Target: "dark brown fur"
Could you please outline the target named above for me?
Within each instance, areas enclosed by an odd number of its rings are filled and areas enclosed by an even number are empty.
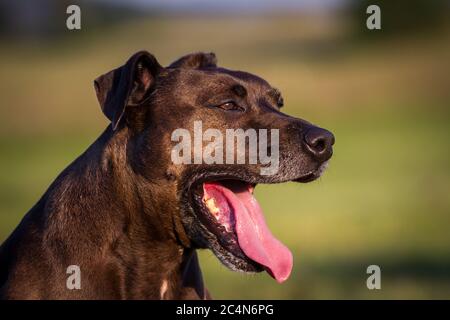
[[[209,296],[204,287],[195,249],[210,247],[227,266],[246,271],[252,271],[252,264],[236,257],[230,257],[215,241],[213,236],[196,220],[188,190],[195,180],[213,173],[217,175],[230,174],[252,182],[269,183],[293,180],[306,182],[320,175],[321,166],[331,155],[331,135],[323,153],[313,152],[305,141],[305,131],[317,128],[302,120],[287,116],[278,110],[282,103],[281,95],[263,80],[250,74],[217,68],[215,55],[199,53],[185,56],[166,68],[161,67],[153,56],[145,52],[138,52],[123,66],[100,77],[95,82],[96,92],[103,111],[112,123],[92,146],[61,173],[38,202],[26,215],[12,234],[0,248],[0,296],[5,299],[204,299]],[[219,128],[279,128],[282,132],[280,150],[280,172],[271,177],[262,177],[257,174],[259,166],[237,165],[231,168],[226,165],[206,165],[176,166],[170,162],[171,132],[178,127],[191,128],[194,119],[202,119],[205,126]],[[66,289],[66,268],[70,265],[79,265],[81,270],[81,290]],[[246,109],[240,113],[220,110],[222,101],[231,97]]]

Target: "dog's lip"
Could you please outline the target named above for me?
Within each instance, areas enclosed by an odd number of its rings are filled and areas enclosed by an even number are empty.
[[[239,175],[224,173],[212,173],[205,175],[200,178],[193,180],[190,186],[190,189],[194,188],[197,186],[201,186],[203,183],[208,182],[212,182],[226,180],[238,180],[253,186],[254,187],[259,183],[264,183],[262,182],[258,182],[256,178],[254,181],[250,181],[250,179],[246,179],[238,176]]]
[[[291,181],[303,183],[311,182],[318,178],[318,174],[317,176],[316,172],[312,171],[312,172],[306,174],[301,176],[302,177],[297,178]]]
[[[295,182],[306,183],[311,182],[319,178],[328,166],[328,161],[327,161],[325,162],[324,162],[315,170],[308,172],[310,173],[305,174],[300,177],[293,180],[291,180]]]
[[[277,181],[266,181],[258,177],[251,176],[247,177],[243,177],[232,173],[211,173],[204,175],[199,178],[191,180],[190,184],[188,185],[188,189],[194,189],[205,182],[211,182],[225,180],[236,180],[241,181],[255,187],[259,184],[274,184],[290,182],[298,182],[305,183],[313,181],[321,176],[322,173],[326,167],[327,162],[323,163],[314,170],[309,171],[297,177],[292,178],[288,178]]]

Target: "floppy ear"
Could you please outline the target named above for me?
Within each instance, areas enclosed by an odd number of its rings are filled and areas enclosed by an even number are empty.
[[[209,68],[213,68],[217,67],[217,59],[215,54],[211,52],[212,53],[204,53],[200,52],[198,53],[194,53],[186,55],[180,58],[171,64],[170,63],[169,68],[175,68],[196,69]]]
[[[117,129],[121,119],[125,113],[127,107],[134,107],[138,105],[147,98],[155,81],[156,76],[161,72],[162,68],[153,55],[145,51],[140,51],[133,55],[124,65],[101,76],[94,80],[94,84],[98,100],[103,112],[112,124],[113,130]]]

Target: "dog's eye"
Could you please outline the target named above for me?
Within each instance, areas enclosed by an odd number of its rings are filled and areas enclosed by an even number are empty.
[[[217,106],[220,108],[224,110],[230,111],[235,110],[240,111],[244,111],[244,109],[238,105],[233,101],[228,101],[224,103],[223,103]]]

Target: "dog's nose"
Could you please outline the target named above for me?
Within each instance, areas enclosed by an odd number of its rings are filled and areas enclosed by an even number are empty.
[[[310,127],[304,135],[304,139],[306,148],[317,160],[324,161],[328,160],[332,154],[332,147],[335,141],[334,135],[330,132],[324,129],[316,127]]]

